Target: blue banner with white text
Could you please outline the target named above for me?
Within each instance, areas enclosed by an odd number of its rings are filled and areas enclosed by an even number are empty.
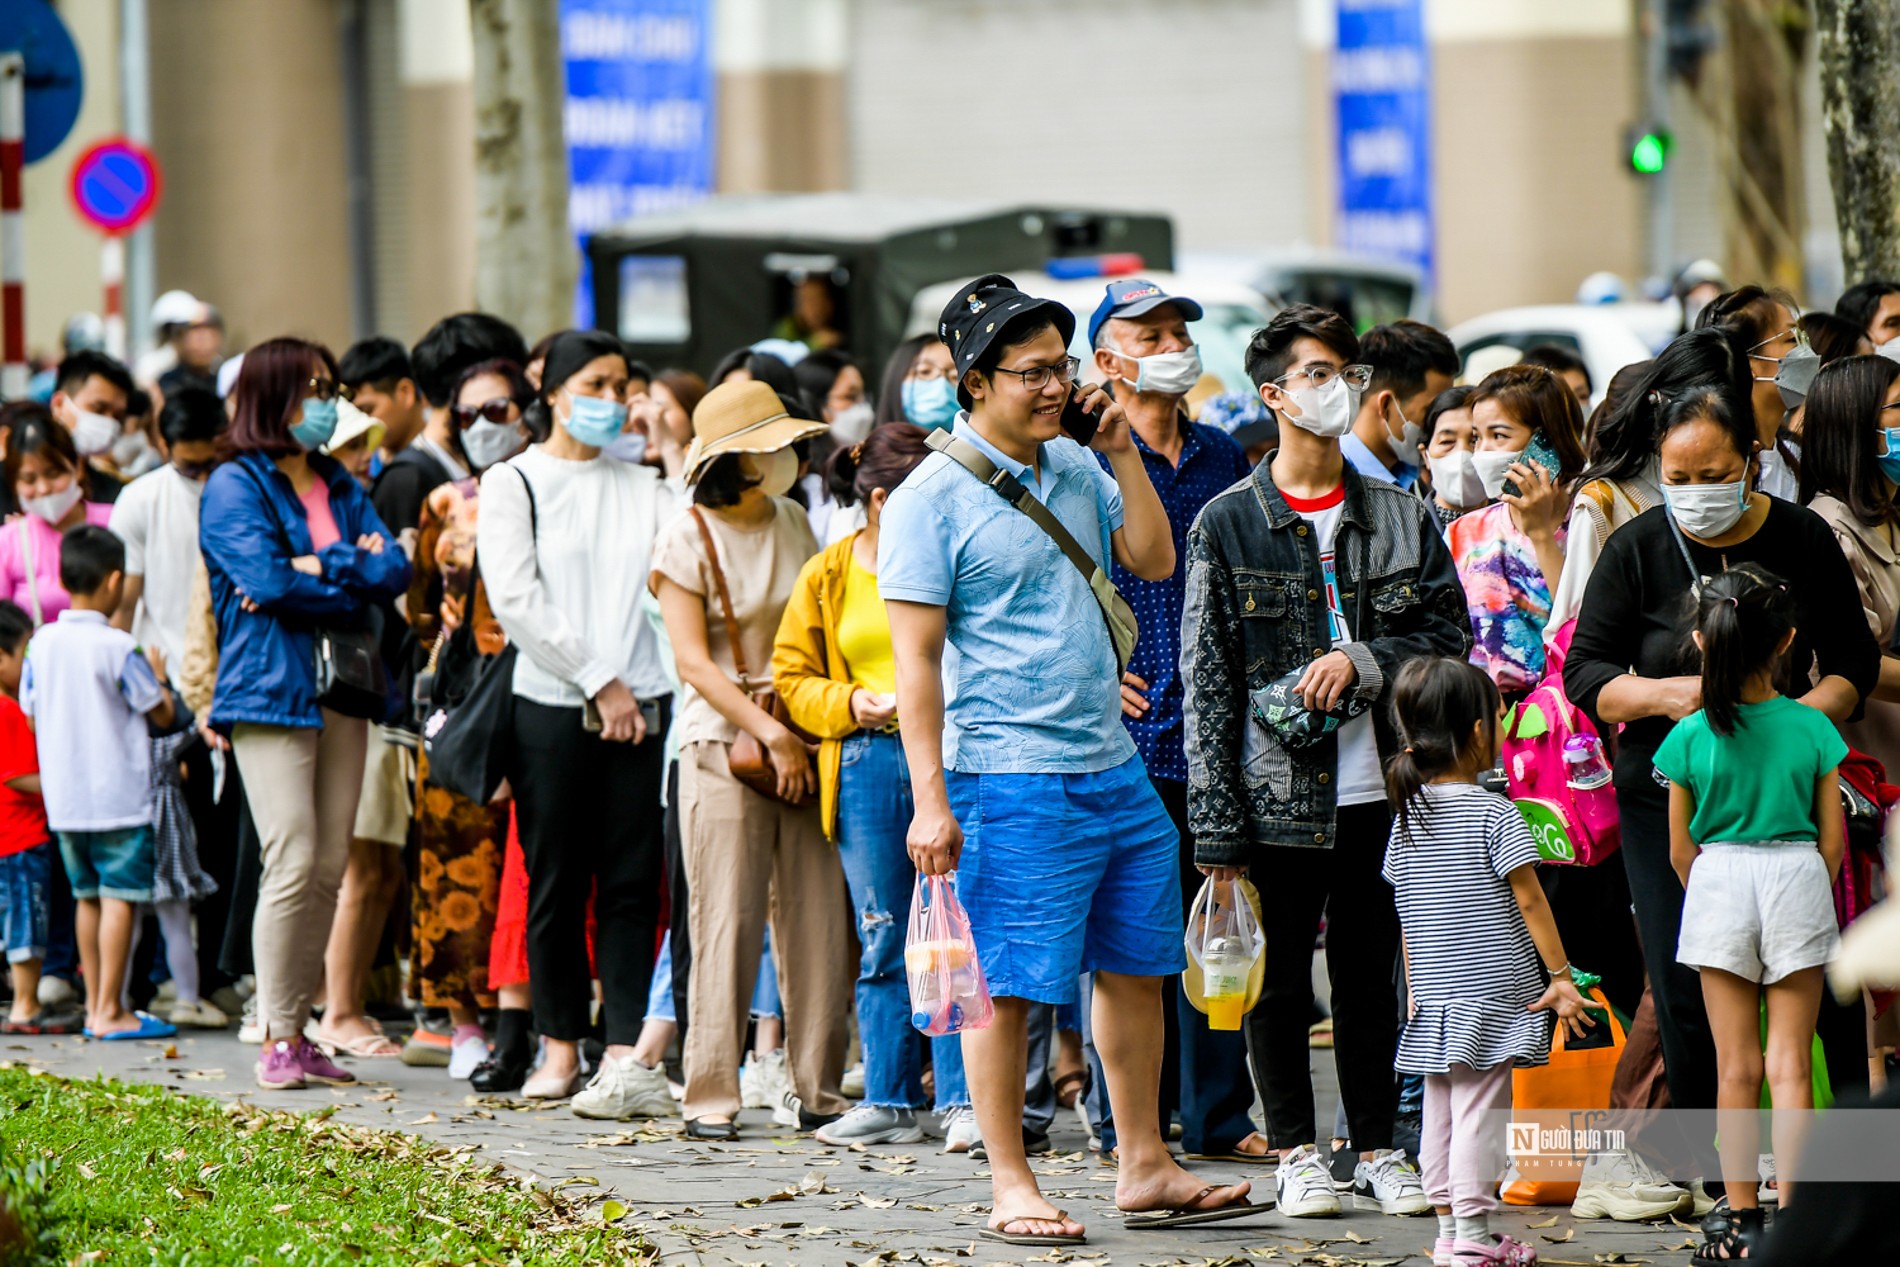
[[[565,130],[570,167],[570,224],[582,247],[593,232],[641,214],[673,209],[699,199],[711,190],[714,178],[714,76],[711,52],[713,0],[561,0],[561,43],[566,77]],[[576,310],[578,325],[592,325],[590,269],[583,252]]]
[[[1340,248],[1413,264],[1422,270],[1429,284],[1433,268],[1433,225],[1430,68],[1422,0],[1337,0],[1337,28],[1332,70],[1337,128],[1339,189],[1336,240]]]

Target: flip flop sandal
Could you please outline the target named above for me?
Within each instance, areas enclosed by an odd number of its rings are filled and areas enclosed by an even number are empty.
[[[101,1041],[109,1042],[167,1038],[176,1036],[177,1031],[174,1026],[146,1012],[135,1012],[139,1023],[138,1028],[91,1035]]]
[[[359,1059],[399,1059],[402,1053],[402,1046],[383,1034],[378,1032],[360,1035],[346,1040],[335,1039],[325,1036],[316,1041],[332,1058],[340,1054]]]
[[[1131,1213],[1123,1225],[1130,1230],[1156,1230],[1229,1221],[1267,1212],[1271,1207],[1271,1203],[1255,1203],[1244,1198],[1237,1202],[1209,1208],[1197,1208],[1197,1203],[1219,1189],[1210,1185],[1184,1205],[1166,1211],[1150,1213]]]
[[[1087,1244],[1086,1235],[1062,1234],[1011,1233],[1005,1230],[1011,1225],[1036,1221],[1066,1221],[1069,1217],[1066,1212],[1060,1212],[1052,1219],[1046,1220],[1021,1217],[1005,1221],[1001,1228],[984,1227],[978,1234],[981,1239],[1012,1245],[1036,1247],[1070,1246]]]
[[[75,1013],[53,1013],[49,1010],[44,1010],[30,1021],[0,1020],[0,1034],[22,1036],[61,1036],[81,1034],[85,1029],[83,1017]]]
[[[1185,1154],[1186,1159],[1197,1161],[1236,1163],[1258,1165],[1277,1165],[1278,1153],[1271,1149],[1261,1153],[1254,1153],[1242,1151],[1237,1148],[1230,1148],[1226,1151],[1211,1153],[1191,1153]]]
[[[1081,1071],[1072,1071],[1059,1076],[1053,1084],[1054,1093],[1060,1106],[1066,1109],[1073,1109],[1085,1090],[1088,1080],[1088,1073]]]

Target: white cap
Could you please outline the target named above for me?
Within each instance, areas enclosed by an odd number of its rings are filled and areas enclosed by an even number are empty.
[[[205,306],[194,296],[185,290],[171,290],[158,297],[152,307],[151,319],[153,326],[189,325],[198,319]]]
[[[241,352],[222,362],[217,373],[217,393],[220,399],[228,398],[233,390],[241,369],[245,354]]]
[[[323,452],[331,454],[358,438],[367,434],[369,438],[368,445],[372,450],[380,445],[385,432],[384,424],[365,412],[348,400],[338,397],[336,402],[338,417],[337,425],[330,440],[323,447]]]
[[[1463,373],[1459,380],[1462,384],[1475,386],[1491,373],[1519,363],[1523,354],[1520,349],[1504,344],[1490,344],[1476,350],[1466,355]]]
[[[1617,274],[1607,271],[1600,271],[1587,276],[1580,285],[1576,295],[1576,303],[1586,305],[1623,303],[1628,297],[1628,284]]]

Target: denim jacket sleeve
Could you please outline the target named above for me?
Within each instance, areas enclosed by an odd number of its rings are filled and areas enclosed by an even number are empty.
[[[1469,655],[1472,642],[1467,601],[1450,552],[1424,502],[1411,499],[1411,530],[1418,536],[1418,602],[1377,636],[1340,647],[1353,663],[1358,675],[1353,690],[1365,702],[1376,705],[1384,700],[1399,669],[1408,661],[1420,657],[1443,656],[1463,659]]]
[[[379,516],[367,495],[352,477],[331,488],[340,523],[352,525],[353,530],[318,553],[324,578],[366,601],[383,602],[392,600],[408,590],[412,566],[396,538]],[[354,542],[363,535],[379,535],[385,544],[380,552],[367,551]]]
[[[291,567],[292,556],[281,518],[263,499],[270,495],[252,472],[242,467],[241,459],[213,473],[204,490],[201,514],[200,545],[208,566],[223,572],[237,590],[270,615],[318,619],[352,614],[358,609],[358,599],[325,577],[307,575]]]
[[[1187,573],[1181,635],[1185,750],[1190,776],[1187,797],[1196,864],[1212,866],[1242,866],[1249,851],[1248,812],[1240,762],[1248,683],[1239,623],[1232,604],[1233,581],[1215,533],[1209,531],[1202,517],[1192,527],[1187,542]]]

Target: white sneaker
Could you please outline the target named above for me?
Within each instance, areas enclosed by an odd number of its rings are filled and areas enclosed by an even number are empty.
[[[1376,1210],[1386,1215],[1411,1216],[1426,1213],[1432,1206],[1423,1191],[1421,1177],[1403,1150],[1378,1150],[1371,1161],[1360,1160],[1355,1169],[1354,1206],[1360,1210]]]
[[[37,991],[38,1002],[42,1008],[62,1009],[80,1002],[80,995],[72,983],[64,978],[51,976],[42,976],[38,982]]]
[[[927,1139],[926,1133],[918,1124],[912,1109],[859,1104],[846,1112],[841,1118],[818,1129],[814,1136],[822,1143],[837,1146],[888,1144],[914,1144]]]
[[[1780,1197],[1777,1183],[1775,1156],[1771,1153],[1758,1154],[1758,1169],[1761,1182],[1757,1192],[1758,1201],[1763,1207],[1778,1208]]]
[[[491,1049],[484,1036],[474,1034],[453,1039],[451,1045],[449,1062],[447,1068],[448,1074],[452,1079],[468,1080],[482,1061],[488,1058]]]
[[[1275,1174],[1277,1209],[1285,1216],[1303,1218],[1339,1216],[1343,1211],[1329,1171],[1314,1146],[1305,1145],[1282,1157]]]
[[[264,1026],[260,1017],[257,996],[253,994],[245,999],[238,1035],[240,1043],[254,1045],[262,1045],[264,1037]]]
[[[175,1002],[169,1010],[167,1018],[173,1025],[181,1028],[224,1029],[228,1023],[228,1018],[222,1010],[207,1001],[201,999],[182,1003]]]
[[[1592,1154],[1585,1162],[1571,1212],[1573,1218],[1639,1222],[1664,1218],[1676,1213],[1687,1213],[1692,1205],[1689,1191],[1668,1181],[1639,1156],[1629,1152]]]
[[[599,1069],[586,1087],[573,1097],[572,1108],[577,1116],[590,1119],[624,1121],[639,1118],[670,1117],[678,1111],[668,1089],[664,1069],[645,1067],[630,1057],[618,1058],[609,1056],[602,1059]]]
[[[981,1140],[981,1134],[972,1108],[967,1105],[949,1108],[942,1116],[941,1123],[945,1138],[944,1153],[949,1154],[969,1153]]]
[[[859,1061],[844,1072],[840,1084],[840,1093],[849,1099],[860,1100],[864,1099],[866,1088],[866,1077],[863,1062]]]
[[[755,1052],[740,1071],[740,1084],[742,1107],[757,1109],[777,1109],[782,1105],[785,1095],[791,1088],[784,1049],[761,1055]]]

